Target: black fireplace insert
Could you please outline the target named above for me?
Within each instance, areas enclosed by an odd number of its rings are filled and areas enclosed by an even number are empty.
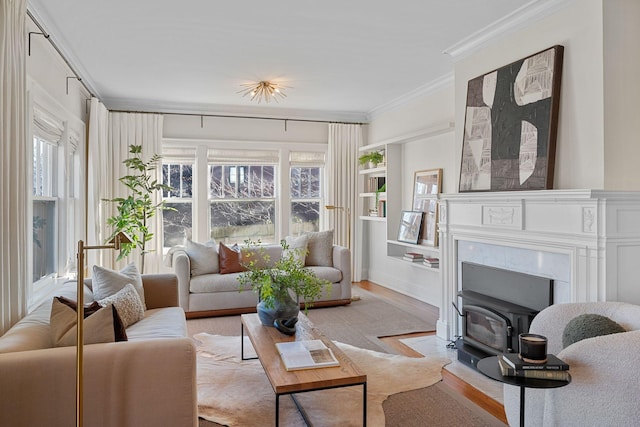
[[[527,332],[534,317],[539,311],[553,303],[553,279],[541,277],[470,263],[463,262],[461,267],[462,279],[462,289],[458,294],[461,310],[458,311],[462,317],[462,329],[461,338],[456,344],[459,360],[472,366],[480,359],[487,356],[518,351],[518,334]]]

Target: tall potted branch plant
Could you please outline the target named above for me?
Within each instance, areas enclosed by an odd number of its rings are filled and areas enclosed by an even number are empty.
[[[106,241],[110,240],[120,232],[125,232],[133,242],[121,245],[121,251],[116,260],[120,260],[129,255],[135,249],[140,249],[141,262],[140,271],[144,274],[145,260],[145,255],[152,251],[147,250],[147,244],[154,236],[149,227],[150,220],[155,216],[157,210],[168,209],[162,201],[154,203],[153,194],[173,190],[170,186],[158,182],[153,173],[162,156],[155,154],[147,161],[142,160],[142,145],[129,145],[131,157],[123,161],[130,173],[118,179],[129,189],[129,195],[125,197],[118,197],[107,201],[117,203],[117,214],[107,219],[107,224],[112,227],[112,233]]]

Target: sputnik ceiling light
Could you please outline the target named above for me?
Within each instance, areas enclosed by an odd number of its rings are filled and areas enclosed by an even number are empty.
[[[244,88],[237,93],[242,93],[243,97],[250,96],[250,101],[257,100],[258,104],[262,102],[269,103],[272,101],[278,102],[278,98],[283,99],[287,97],[284,91],[288,87],[268,81],[262,81],[258,82],[240,84]]]

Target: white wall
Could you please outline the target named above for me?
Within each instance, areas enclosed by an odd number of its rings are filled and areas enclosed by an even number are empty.
[[[201,123],[201,116],[165,115],[163,137],[168,138],[199,140],[223,140],[231,142],[236,141],[274,142],[315,143],[327,144],[328,138],[328,127],[327,123],[290,121],[261,119],[230,118],[216,117],[203,117]]]
[[[471,79],[557,44],[564,46],[564,63],[561,87],[559,125],[557,137],[554,188],[559,189],[593,188],[598,190],[604,187],[603,67],[602,42],[602,0],[581,0],[573,2],[563,9],[517,32],[511,34],[496,43],[458,61],[455,65],[455,93],[457,130],[455,139],[462,142],[462,126],[464,119],[467,82]],[[456,158],[460,157],[462,146],[456,146]]]
[[[381,222],[366,221],[362,224],[365,250],[364,276],[374,282],[438,307],[441,300],[440,274],[436,271],[421,269],[403,261],[387,257],[387,223]],[[404,135],[454,120],[454,87],[451,83],[411,101],[400,108],[377,116],[370,122],[368,144],[375,143]],[[454,157],[456,144],[453,131],[449,133],[405,144],[401,146],[402,192],[402,206],[388,206],[388,209],[410,210],[412,205],[414,172],[421,170],[443,168],[443,192],[456,192],[459,159]]]
[[[638,84],[638,70],[640,70],[640,50],[637,45],[640,40],[640,0],[607,0],[603,2],[604,8],[604,122],[605,150],[604,154],[605,188],[615,190],[640,190],[640,168],[636,167],[640,156],[640,145],[638,141],[638,133],[635,125],[640,117],[640,84]]]
[[[86,123],[88,119],[87,100],[90,96],[81,83],[74,79],[69,79],[69,91],[67,95],[67,77],[74,75],[49,42],[41,35],[32,34],[31,39],[31,55],[27,57],[27,73],[30,80],[34,82],[56,102],[69,116]],[[31,20],[27,19],[28,32],[40,32],[38,28]]]
[[[467,84],[470,79],[557,44],[565,46],[555,167],[554,189],[579,189],[640,190],[640,169],[636,165],[640,152],[634,123],[640,114],[640,87],[637,83],[637,71],[640,67],[640,51],[635,46],[640,38],[640,3],[636,0],[580,0],[571,2],[564,7],[471,53],[455,62],[454,81],[450,87],[425,96],[397,110],[384,113],[373,118],[369,127],[369,144],[400,136],[435,123],[453,119],[456,124],[455,134],[425,142],[418,142],[405,145],[403,155],[403,209],[410,201],[414,170],[443,167],[443,193],[457,193],[458,185]],[[371,230],[371,237],[364,240],[369,256],[365,277],[384,286],[388,286],[438,306],[434,289],[414,289],[409,284],[416,280],[412,270],[406,271],[385,256],[386,246],[380,224],[364,224],[364,231]]]

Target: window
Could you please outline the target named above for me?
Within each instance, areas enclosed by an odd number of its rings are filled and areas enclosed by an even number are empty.
[[[277,144],[265,149],[265,143],[192,142],[187,140],[165,140],[163,147],[163,182],[173,187],[174,191],[166,192],[163,197],[168,206],[176,210],[163,211],[164,234],[163,239],[165,251],[171,247],[184,244],[185,236],[203,243],[210,239],[227,244],[242,243],[246,240],[259,241],[265,244],[276,243],[286,235],[296,235],[321,229],[321,208],[323,204],[323,178],[325,155],[325,147],[317,145],[308,152],[293,152],[289,143]]]
[[[33,137],[33,144],[33,261],[33,283],[56,273],[57,260],[56,253],[56,242],[58,210],[57,185],[57,145],[38,137]]]
[[[272,243],[276,241],[275,225],[276,221],[276,199],[275,165],[209,165],[210,237],[214,239],[225,243],[243,241],[247,239],[259,240],[265,243]]]
[[[289,230],[289,234],[296,236],[309,232],[320,230],[320,212],[322,197],[322,167],[324,164],[324,152],[290,152],[290,196],[291,208]]]
[[[186,238],[191,238],[193,225],[193,163],[188,163],[164,163],[162,167],[162,177],[163,183],[172,187],[172,191],[163,191],[163,198],[165,202],[165,206],[170,209],[163,210],[163,247],[168,248],[178,245],[186,245]]]
[[[313,231],[319,231],[320,203],[321,194],[320,179],[320,167],[292,167],[290,180],[291,194],[291,217],[290,234],[296,236]]]

